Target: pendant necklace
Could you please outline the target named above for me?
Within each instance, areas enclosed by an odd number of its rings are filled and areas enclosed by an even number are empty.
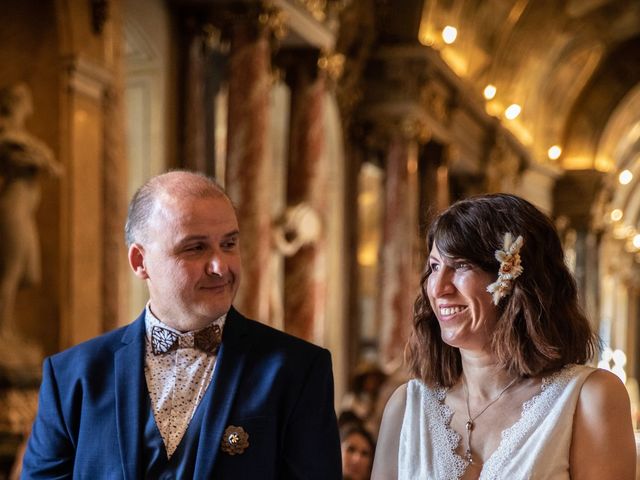
[[[469,395],[464,374],[462,380],[465,395],[468,418],[465,427],[467,435],[467,446],[465,454],[465,460],[470,464],[474,463],[472,458],[471,445],[472,434],[475,424],[474,422],[491,406],[496,403],[507,390],[515,384],[519,377],[514,378],[507,386],[503,388],[497,396],[492,400],[478,413],[472,417],[470,412],[469,399]]]

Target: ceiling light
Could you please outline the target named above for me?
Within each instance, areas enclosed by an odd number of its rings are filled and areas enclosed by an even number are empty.
[[[619,175],[618,179],[620,184],[625,185],[629,184],[632,180],[633,179],[633,175],[631,171],[627,169],[624,169]]]
[[[632,242],[633,246],[637,249],[640,249],[640,234],[636,234],[633,238]]]
[[[557,160],[560,156],[562,152],[562,150],[558,145],[554,145],[548,149],[548,158],[552,160]]]
[[[483,92],[485,99],[490,100],[491,100],[495,97],[497,90],[495,86],[491,84],[490,84],[485,87],[485,88]]]
[[[454,43],[457,37],[457,29],[454,27],[449,25],[445,27],[444,28],[442,32],[442,37],[444,41],[446,44],[450,44]]]
[[[520,105],[516,104],[511,104],[505,111],[505,117],[510,120],[513,120],[518,117],[521,112],[521,108]]]
[[[623,211],[620,209],[615,209],[611,212],[610,216],[611,220],[616,222],[621,220],[623,217]]]

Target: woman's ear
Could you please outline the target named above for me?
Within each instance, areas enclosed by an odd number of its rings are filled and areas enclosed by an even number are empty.
[[[139,278],[145,280],[149,278],[149,276],[146,270],[144,260],[144,255],[145,255],[143,247],[140,245],[135,243],[130,246],[128,253],[129,264],[135,275]]]

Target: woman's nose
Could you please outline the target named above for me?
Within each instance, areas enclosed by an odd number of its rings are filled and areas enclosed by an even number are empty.
[[[430,284],[432,296],[436,297],[440,297],[444,295],[452,293],[454,291],[454,287],[452,282],[451,273],[448,268],[445,267],[436,272],[432,272],[430,279]]]

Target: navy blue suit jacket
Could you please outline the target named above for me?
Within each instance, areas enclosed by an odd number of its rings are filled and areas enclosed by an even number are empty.
[[[232,308],[227,317],[223,333],[223,340],[210,388],[213,395],[205,407],[203,427],[198,444],[194,478],[243,479],[308,479],[337,480],[341,478],[340,449],[333,400],[333,381],[330,356],[328,351],[244,317]],[[23,461],[23,478],[139,479],[144,477],[141,456],[141,444],[143,436],[142,411],[149,406],[144,370],[145,315],[141,315],[135,322],[45,359],[38,411]],[[242,426],[250,435],[248,448],[242,454],[233,456],[221,451],[220,445],[223,432],[228,425]]]

